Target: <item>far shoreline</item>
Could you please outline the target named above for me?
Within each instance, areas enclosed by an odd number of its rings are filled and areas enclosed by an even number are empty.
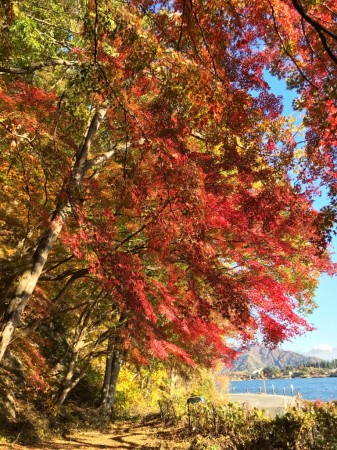
[[[265,378],[264,380],[274,380],[285,379],[283,380],[300,379],[311,379],[330,378],[337,378],[337,374],[333,374],[335,375],[327,375],[307,376],[303,376],[289,377],[285,377],[279,376],[281,377],[275,377]],[[246,377],[248,378],[230,378],[230,382],[233,381],[263,381],[263,380],[262,378],[250,378]]]

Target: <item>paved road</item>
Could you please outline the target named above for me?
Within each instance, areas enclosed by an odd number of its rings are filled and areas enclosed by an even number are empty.
[[[299,397],[284,396],[280,395],[256,394],[242,393],[244,394],[234,394],[230,393],[229,396],[231,402],[237,402],[244,405],[249,408],[256,408],[265,410],[266,414],[270,417],[274,417],[277,415],[281,415],[285,413],[289,407],[293,407],[298,405],[300,401]]]

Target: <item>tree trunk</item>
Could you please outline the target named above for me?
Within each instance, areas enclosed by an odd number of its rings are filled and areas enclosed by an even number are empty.
[[[79,350],[73,350],[70,362],[68,366],[67,372],[55,398],[55,403],[56,405],[61,406],[66,398],[68,394],[75,385],[73,386],[73,380],[75,372],[79,354]]]
[[[105,375],[100,404],[100,408],[104,415],[108,415],[112,412],[114,404],[117,382],[120,371],[125,358],[126,352],[121,346],[122,340],[119,338],[115,340],[113,336],[109,337],[108,345],[106,363]]]
[[[108,402],[109,392],[112,373],[112,369],[114,353],[114,348],[115,340],[111,334],[108,339],[108,343],[106,355],[106,359],[104,379],[101,396],[100,403],[100,408],[104,411],[106,411]]]
[[[111,365],[112,366],[111,371],[111,376],[109,389],[108,396],[105,409],[106,414],[110,414],[113,410],[115,399],[116,390],[117,382],[121,367],[124,362],[125,356],[125,351],[120,349],[116,349],[114,353]]]
[[[89,361],[82,370],[74,377],[79,357],[80,349],[76,348],[72,353],[71,361],[69,363],[66,375],[55,397],[54,402],[58,407],[62,406],[68,395],[71,391],[86,374],[90,365]],[[80,347],[81,343],[77,346]]]
[[[15,293],[9,302],[5,312],[1,331],[0,352],[0,362],[13,336],[15,330],[20,323],[20,319],[25,309],[27,303],[36,286],[48,257],[50,251],[58,237],[61,231],[63,223],[70,211],[70,205],[67,204],[62,206],[56,214],[55,220],[52,221],[50,226],[41,238],[33,256],[31,266],[23,272],[19,280]]]
[[[77,376],[77,377],[69,379],[67,383],[62,385],[62,387],[58,392],[55,399],[54,403],[59,407],[62,406],[68,395],[71,391],[87,373],[89,367],[89,363],[87,365]],[[74,372],[72,372],[71,375],[73,377]],[[75,368],[77,366],[74,366],[74,370]]]
[[[1,361],[7,348],[11,341],[15,330],[19,324],[22,315],[29,299],[34,290],[43,270],[51,250],[58,238],[65,222],[68,218],[72,211],[69,199],[67,199],[65,203],[60,200],[51,218],[50,224],[40,238],[30,264],[20,277],[13,296],[9,301],[4,316],[0,334],[0,361]],[[66,192],[77,192],[81,187],[82,181],[86,171],[87,157],[94,137],[105,116],[108,105],[104,104],[98,108],[91,121],[84,138],[77,152],[76,158],[70,178],[66,185],[66,189],[62,189],[59,198],[62,199]]]
[[[55,403],[59,406],[61,406],[69,393],[82,377],[81,376],[74,378],[81,349],[85,346],[85,341],[87,334],[88,330],[88,326],[90,319],[92,311],[94,304],[84,309],[81,314],[78,321],[77,327],[76,327],[74,340],[72,348],[71,357],[68,366],[67,372],[61,384],[58,392],[55,399]],[[84,373],[86,373],[86,369]]]

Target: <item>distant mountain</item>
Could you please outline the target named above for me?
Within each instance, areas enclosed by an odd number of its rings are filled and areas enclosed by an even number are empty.
[[[253,345],[248,350],[243,353],[234,361],[232,371],[252,371],[266,367],[273,367],[281,369],[290,366],[297,366],[304,363],[318,363],[323,361],[322,359],[314,357],[309,357],[304,355],[279,348],[272,350],[260,345]]]

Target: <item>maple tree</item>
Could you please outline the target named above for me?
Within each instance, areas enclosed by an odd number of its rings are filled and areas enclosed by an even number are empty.
[[[334,272],[326,251],[326,237],[334,218],[333,208],[319,213],[312,209],[310,183],[321,179],[335,193],[335,62],[335,22],[332,2],[264,1],[260,2],[188,1],[165,2],[145,1],[57,1],[44,8],[32,0],[7,2],[4,10],[11,24],[1,56],[0,116],[1,174],[2,184],[0,218],[4,226],[1,272],[4,287],[1,297],[1,360],[23,318],[31,328],[38,318],[37,305],[46,304],[41,316],[54,313],[46,298],[72,292],[78,327],[69,369],[59,387],[60,404],[71,386],[85,328],[81,320],[90,321],[91,301],[79,288],[81,276],[88,276],[103,289],[97,304],[109,315],[114,310],[123,315],[123,324],[114,342],[104,337],[116,351],[142,363],[152,357],[164,359],[172,354],[189,364],[210,364],[217,356],[230,361],[235,352],[226,345],[225,336],[246,342],[261,334],[266,343],[276,344],[310,328],[301,315],[313,307],[313,296],[320,272]],[[264,69],[284,77],[299,93],[297,108],[305,108],[306,144],[304,156],[299,161],[293,131],[282,111],[281,99],[272,94],[264,79]],[[294,167],[300,167],[299,179],[307,188],[294,182]]]
[[[322,183],[327,188],[331,204],[324,208],[319,219],[321,226],[331,227],[336,217],[336,100],[337,54],[336,6],[334,1],[312,1],[302,0],[280,1],[269,0],[265,2],[259,2],[258,8],[250,9],[251,19],[265,31],[265,41],[272,54],[268,66],[272,73],[286,80],[289,87],[297,91],[298,95],[294,102],[295,109],[303,113],[303,125],[305,130],[304,151],[303,156],[299,158],[300,178],[315,194],[315,188]],[[330,238],[327,233],[324,238]]]

